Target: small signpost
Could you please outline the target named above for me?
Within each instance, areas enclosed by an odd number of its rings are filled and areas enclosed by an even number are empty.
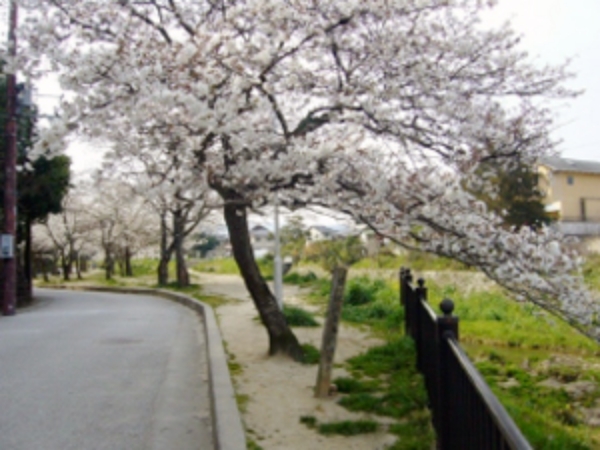
[[[0,238],[0,259],[10,259],[14,257],[14,239],[12,235],[8,234],[2,234]]]

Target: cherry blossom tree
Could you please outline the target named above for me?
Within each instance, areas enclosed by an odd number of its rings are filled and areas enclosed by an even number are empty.
[[[87,212],[81,197],[72,189],[63,199],[60,213],[49,215],[42,225],[34,227],[33,231],[34,237],[40,247],[45,242],[52,246],[60,261],[62,278],[66,281],[70,280],[74,267],[78,278],[81,279],[81,273],[79,264],[80,256],[91,243],[91,229]]]
[[[301,349],[279,310],[252,257],[246,217],[248,209],[269,203],[277,191],[280,201],[291,208],[314,203],[343,211],[408,247],[452,257],[476,266],[508,289],[569,321],[589,336],[599,337],[593,322],[599,307],[583,288],[578,272],[578,260],[566,241],[548,229],[509,231],[470,192],[483,189],[494,195],[485,166],[510,167],[517,160],[528,164],[553,151],[554,145],[548,134],[553,118],[549,101],[575,95],[562,86],[569,76],[565,67],[534,67],[508,25],[488,30],[480,21],[480,14],[496,2],[476,0],[290,0],[172,0],[126,1],[22,0],[20,4],[29,9],[28,22],[21,27],[21,42],[26,43],[20,66],[32,76],[47,63],[60,74],[61,86],[69,93],[62,107],[63,117],[39,142],[46,149],[76,126],[82,133],[117,140],[124,129],[148,133],[165,148],[176,141],[178,157],[196,170],[221,197],[234,255],[270,338],[270,353],[284,352],[300,359]]]
[[[186,152],[179,149],[180,141],[174,139],[164,143],[167,139],[159,129],[159,140],[154,134],[156,130],[150,127],[140,130],[131,128],[119,133],[121,137],[115,143],[113,149],[105,156],[104,173],[121,180],[128,185],[132,192],[145,199],[145,203],[151,206],[160,220],[160,254],[158,270],[158,285],[168,284],[168,263],[175,254],[177,284],[182,287],[189,285],[189,275],[186,267],[184,241],[210,213],[215,208],[220,205],[203,178],[189,161],[185,162]]]

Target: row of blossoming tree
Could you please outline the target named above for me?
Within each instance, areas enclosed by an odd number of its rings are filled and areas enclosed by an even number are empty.
[[[247,224],[247,212],[271,202],[276,192],[280,202],[292,208],[315,204],[341,211],[407,247],[451,257],[476,267],[514,293],[516,298],[528,300],[563,318],[591,337],[600,337],[593,320],[599,307],[581,283],[578,256],[562,237],[547,228],[509,230],[470,193],[484,190],[495,195],[487,168],[531,164],[555,148],[548,134],[553,117],[548,101],[577,95],[564,87],[569,75],[565,67],[535,67],[519,48],[519,39],[507,25],[488,30],[481,22],[481,15],[496,2],[476,0],[113,0],[19,0],[27,12],[20,30],[19,68],[33,77],[50,68],[58,73],[64,94],[60,120],[40,139],[39,148],[49,151],[72,130],[114,142],[115,149],[126,146],[143,155],[157,151],[179,168],[171,173],[174,181],[192,171],[196,184],[219,195],[237,263],[270,337],[269,351],[301,358],[301,347],[286,323],[253,258]]]

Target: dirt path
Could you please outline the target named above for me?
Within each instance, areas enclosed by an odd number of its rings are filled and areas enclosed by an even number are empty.
[[[313,398],[313,392],[318,366],[301,365],[283,357],[268,358],[266,353],[268,346],[267,334],[257,320],[257,312],[239,276],[194,273],[194,277],[202,286],[205,293],[225,296],[235,300],[216,309],[222,334],[232,361],[240,365],[240,372],[234,375],[237,394],[242,400],[242,412],[248,437],[265,450],[299,450],[323,448],[330,450],[367,450],[383,449],[395,441],[394,436],[383,433],[350,437],[326,437],[298,422],[301,416],[313,416],[320,422],[366,418],[361,414],[352,413],[337,405],[335,397],[323,400]],[[341,326],[335,362],[341,363],[346,359],[380,343],[381,342],[356,328]],[[295,332],[301,343],[310,343],[320,348],[322,327],[314,328],[295,328]],[[295,286],[284,286],[284,302],[291,304],[302,304],[301,292]],[[344,375],[346,371],[341,367],[334,369],[334,377]]]

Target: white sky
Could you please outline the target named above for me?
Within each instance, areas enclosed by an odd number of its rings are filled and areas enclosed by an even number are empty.
[[[558,147],[564,157],[600,161],[600,130],[596,121],[600,116],[600,28],[597,21],[600,16],[600,0],[499,0],[499,4],[494,13],[494,19],[510,19],[514,29],[523,36],[523,48],[540,63],[560,63],[568,59],[573,59],[569,69],[576,74],[576,78],[569,83],[569,87],[585,91],[581,96],[571,101],[569,107],[556,109],[559,116],[554,136],[564,142]]]
[[[560,63],[572,57],[571,71],[576,74],[576,78],[569,83],[570,87],[585,91],[581,96],[570,101],[568,106],[556,105],[558,117],[553,135],[562,141],[559,149],[564,157],[600,161],[600,126],[595,121],[600,118],[600,28],[597,21],[600,16],[600,0],[499,0],[499,4],[490,15],[489,20],[497,23],[510,19],[515,30],[523,36],[523,47],[539,63]],[[100,166],[102,152],[97,147],[87,144],[75,144],[67,152],[72,156],[75,170],[80,171]],[[55,85],[49,84],[41,87],[38,93],[56,95],[58,91]],[[51,97],[44,98],[40,96],[36,101],[47,104],[51,102]]]

